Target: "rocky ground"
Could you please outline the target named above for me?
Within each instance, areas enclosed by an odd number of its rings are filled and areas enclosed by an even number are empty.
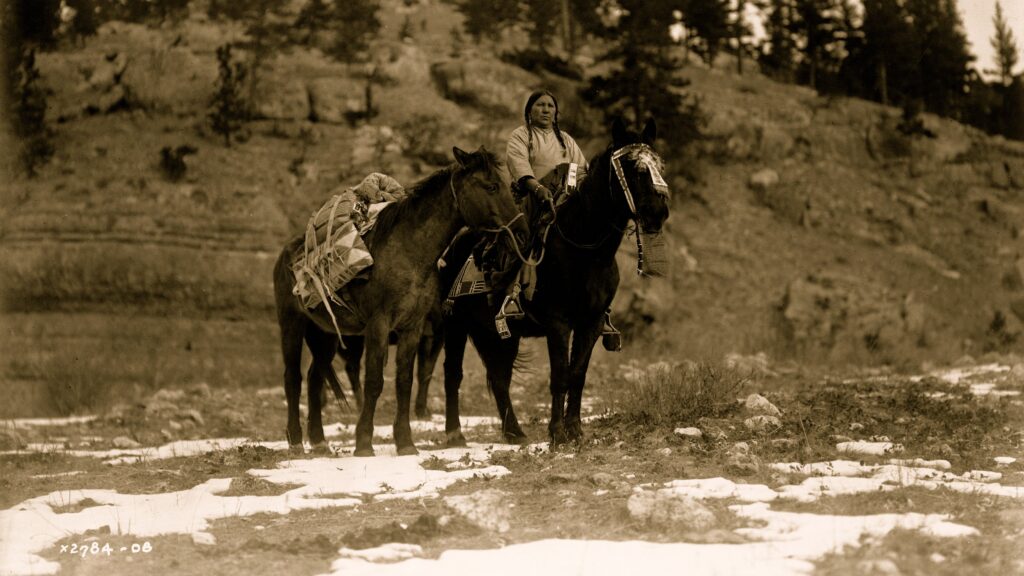
[[[553,450],[545,443],[546,393],[542,374],[518,374],[513,397],[534,443],[523,447],[498,444],[499,429],[477,367],[467,374],[463,425],[471,447],[446,450],[440,417],[413,425],[420,456],[395,457],[388,426],[378,426],[376,458],[352,458],[354,415],[328,408],[328,435],[336,457],[290,456],[282,439],[285,400],[277,388],[253,392],[200,386],[166,389],[134,405],[119,405],[104,413],[61,420],[27,419],[4,421],[0,508],[0,566],[5,574],[74,573],[222,573],[395,574],[556,571],[613,574],[627,569],[676,574],[681,566],[700,574],[1024,574],[1024,450],[1022,446],[1024,363],[1013,357],[971,361],[917,375],[865,370],[842,375],[813,373],[757,357],[731,357],[726,365],[616,363],[609,354],[599,359],[588,395],[587,441],[581,446]],[[390,401],[381,409],[382,420],[390,420]],[[437,409],[441,391],[435,390],[431,403]]]

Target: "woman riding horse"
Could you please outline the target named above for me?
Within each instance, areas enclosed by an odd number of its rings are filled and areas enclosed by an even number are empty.
[[[551,417],[548,430],[553,444],[582,439],[580,409],[592,350],[603,329],[605,318],[618,286],[619,272],[615,257],[631,219],[643,235],[659,233],[669,213],[669,191],[661,176],[662,162],[654,150],[656,124],[649,119],[641,135],[628,130],[617,120],[612,127],[612,144],[590,162],[589,174],[574,193],[559,204],[537,271],[537,285],[533,299],[525,304],[525,317],[507,322],[512,337],[502,340],[494,326],[495,309],[484,296],[466,296],[456,299],[445,325],[445,353],[446,431],[449,445],[465,444],[459,421],[459,393],[462,377],[462,365],[467,338],[471,338],[487,369],[487,381],[496,400],[507,442],[524,442],[526,438],[517,421],[508,393],[520,337],[546,337],[550,362]],[[448,270],[457,270],[470,253],[471,241],[457,244],[445,259],[449,262],[442,281],[449,285],[454,279]]]

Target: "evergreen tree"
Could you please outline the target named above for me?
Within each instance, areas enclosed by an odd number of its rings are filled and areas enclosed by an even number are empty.
[[[219,68],[219,75],[217,91],[212,99],[208,116],[212,130],[224,138],[225,146],[231,147],[231,136],[240,129],[248,115],[246,105],[242,95],[242,90],[247,72],[243,64],[232,61],[231,44],[225,44],[217,48],[217,56]]]
[[[807,84],[812,88],[817,89],[819,75],[823,68],[832,64],[837,64],[834,59],[836,44],[841,37],[842,23],[841,7],[833,0],[795,0],[795,16],[790,23],[792,33],[803,41],[803,67]]]
[[[297,17],[295,23],[295,27],[304,33],[303,43],[308,46],[314,43],[318,33],[326,29],[330,22],[331,18],[331,6],[324,0],[309,0],[303,7]]]
[[[39,84],[40,75],[35,60],[35,49],[26,49],[22,54],[12,78],[14,93],[11,102],[11,114],[15,136],[19,137],[21,148],[19,155],[21,167],[29,177],[35,176],[39,167],[44,164],[52,157],[54,150],[50,131],[45,122],[45,113],[47,105],[45,92]]]
[[[66,0],[68,6],[75,10],[75,15],[71,25],[71,30],[74,35],[81,38],[93,36],[97,33],[99,22],[95,0]]]
[[[887,105],[894,100],[899,104],[909,89],[909,81],[916,74],[915,45],[910,15],[900,2],[893,0],[864,0],[864,20],[862,28],[864,40],[860,53],[851,54],[863,60],[865,96]]]
[[[464,16],[463,28],[478,45],[484,38],[496,38],[502,30],[515,24],[519,20],[520,9],[518,0],[463,0],[457,4],[457,8]]]
[[[912,75],[907,97],[919,99],[924,103],[926,109],[943,116],[954,116],[962,105],[969,81],[970,67],[973,57],[968,50],[966,35],[954,0],[907,0],[907,9],[912,18],[913,44],[911,55],[916,61],[917,66]]]
[[[795,17],[795,9],[793,0],[768,0],[766,8],[765,31],[767,39],[762,48],[762,53],[759,59],[762,67],[769,76],[782,81],[793,81],[796,64],[796,43],[791,30]]]
[[[544,52],[548,52],[556,37],[562,20],[561,2],[550,0],[524,0],[523,9],[520,13],[521,19],[528,31],[531,44]]]
[[[668,23],[672,22],[672,11],[677,5],[673,2],[649,0],[618,0],[622,11],[606,25],[597,26],[592,32],[610,42],[610,48],[600,59],[613,67],[608,74],[593,77],[584,92],[584,98],[605,112],[606,121],[618,116],[638,127],[648,116],[656,116],[660,131],[672,145],[683,145],[699,137],[704,120],[697,101],[689,98],[683,90],[690,82],[673,76],[679,64],[671,55],[671,40],[668,33]]]
[[[995,34],[990,40],[991,45],[995,51],[995,61],[1001,85],[1006,87],[1013,81],[1013,70],[1018,63],[1019,51],[1013,33],[1004,17],[1001,3],[997,0],[995,7],[995,15],[993,19]]]
[[[684,7],[684,22],[697,38],[696,46],[692,46],[702,58],[708,66],[712,66],[724,40],[732,36],[733,32],[730,22],[730,9],[727,0],[688,0]]]
[[[1006,90],[1003,99],[1003,134],[1008,138],[1024,141],[1024,76],[1017,75]]]
[[[380,29],[381,23],[378,17],[379,6],[376,0],[335,0],[334,9],[333,27],[337,33],[335,41],[330,50],[330,54],[340,61],[351,64],[359,54],[365,51],[369,46],[370,37]]]

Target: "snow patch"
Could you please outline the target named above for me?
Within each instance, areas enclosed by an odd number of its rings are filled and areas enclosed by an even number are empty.
[[[55,492],[27,500],[0,513],[0,574],[53,574],[60,570],[60,563],[46,560],[38,555],[63,538],[106,527],[111,534],[149,537],[167,534],[188,534],[197,543],[212,544],[216,541],[207,530],[212,520],[264,513],[285,514],[297,510],[360,505],[366,495],[378,499],[436,497],[438,491],[462,479],[479,475],[493,477],[508,474],[508,470],[497,465],[456,471],[426,470],[420,464],[428,458],[485,460],[492,451],[519,447],[474,445],[465,449],[451,449],[414,456],[394,457],[394,448],[380,448],[376,458],[318,458],[280,462],[276,469],[254,469],[247,473],[277,484],[300,484],[295,488],[277,496],[220,496],[231,487],[232,478],[213,479],[187,490],[155,494],[123,494],[110,490],[76,490]],[[88,501],[96,503],[72,514],[54,511]]]
[[[871,455],[878,455],[878,456],[902,452],[904,447],[901,444],[889,442],[854,441],[848,442],[841,442],[836,445],[836,449],[841,453],[845,453]]]
[[[568,540],[550,539],[487,550],[449,550],[434,559],[414,558],[391,564],[380,564],[349,557],[334,561],[331,576],[449,576],[453,574],[487,574],[491,576],[520,576],[524,574],[552,573],[585,574],[589,576],[619,576],[623,574],[676,575],[684,566],[686,574],[776,576],[813,573],[814,561],[828,553],[841,551],[845,546],[859,546],[862,537],[882,537],[897,528],[919,530],[935,536],[963,536],[978,533],[973,528],[948,522],[943,515],[887,514],[864,516],[836,516],[771,511],[766,503],[730,506],[738,516],[766,523],[761,527],[736,530],[756,541],[739,544],[652,543],[633,541]]]

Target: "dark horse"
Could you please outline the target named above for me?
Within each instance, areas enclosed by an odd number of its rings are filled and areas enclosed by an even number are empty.
[[[521,337],[546,337],[550,361],[550,387],[552,398],[549,434],[554,444],[582,439],[580,412],[582,396],[593,347],[601,335],[605,311],[609,308],[620,281],[615,256],[631,219],[646,233],[658,233],[669,214],[669,192],[658,171],[661,162],[652,148],[657,134],[655,122],[649,119],[641,135],[627,130],[620,121],[613,124],[611,145],[591,161],[589,174],[577,190],[557,208],[554,224],[547,236],[545,254],[537,269],[537,284],[534,299],[525,303],[526,314],[522,319],[507,321],[513,336],[502,341],[495,328],[495,301],[482,295],[458,297],[445,324],[445,354],[446,432],[449,445],[465,445],[459,421],[459,390],[463,375],[462,366],[467,338],[471,338],[486,368],[488,384],[494,396],[502,422],[504,439],[517,444],[527,440],[519,425],[509,397],[509,387]],[[459,243],[449,254],[449,270],[457,270],[469,255],[468,243]],[[442,283],[452,284],[454,272],[443,271]]]
[[[429,388],[437,361],[443,346],[443,322],[440,302],[436,302],[428,314],[417,349],[416,360],[416,373],[417,391],[414,407],[415,416],[419,419],[430,419],[430,411],[427,405]],[[345,371],[359,406],[361,406],[362,393],[360,383],[360,371],[365,344],[362,336],[346,335],[341,338],[343,345],[337,352],[345,364]],[[396,334],[392,334],[389,340],[390,344],[397,344]]]
[[[477,232],[507,228],[524,237],[527,228],[503,178],[501,164],[483,148],[472,154],[454,148],[456,163],[415,184],[407,197],[381,210],[373,229],[364,239],[374,260],[367,280],[350,282],[337,293],[344,305],[328,302],[342,335],[364,335],[366,352],[366,378],[356,436],[355,456],[373,456],[372,440],[374,413],[382,389],[389,334],[394,332],[398,339],[396,362],[397,411],[394,422],[394,440],[400,455],[416,453],[409,422],[413,364],[425,317],[441,296],[436,262],[464,224]],[[338,347],[338,336],[324,303],[309,311],[292,292],[295,280],[290,265],[304,248],[301,235],[286,244],[274,269],[275,296],[285,367],[284,383],[288,407],[287,438],[290,446],[301,450],[302,436],[298,407],[301,390],[301,349],[304,338],[314,358],[307,377],[309,410],[308,421],[309,440],[316,450],[326,450],[321,418],[321,391],[325,378],[334,386],[338,380],[330,364]]]

